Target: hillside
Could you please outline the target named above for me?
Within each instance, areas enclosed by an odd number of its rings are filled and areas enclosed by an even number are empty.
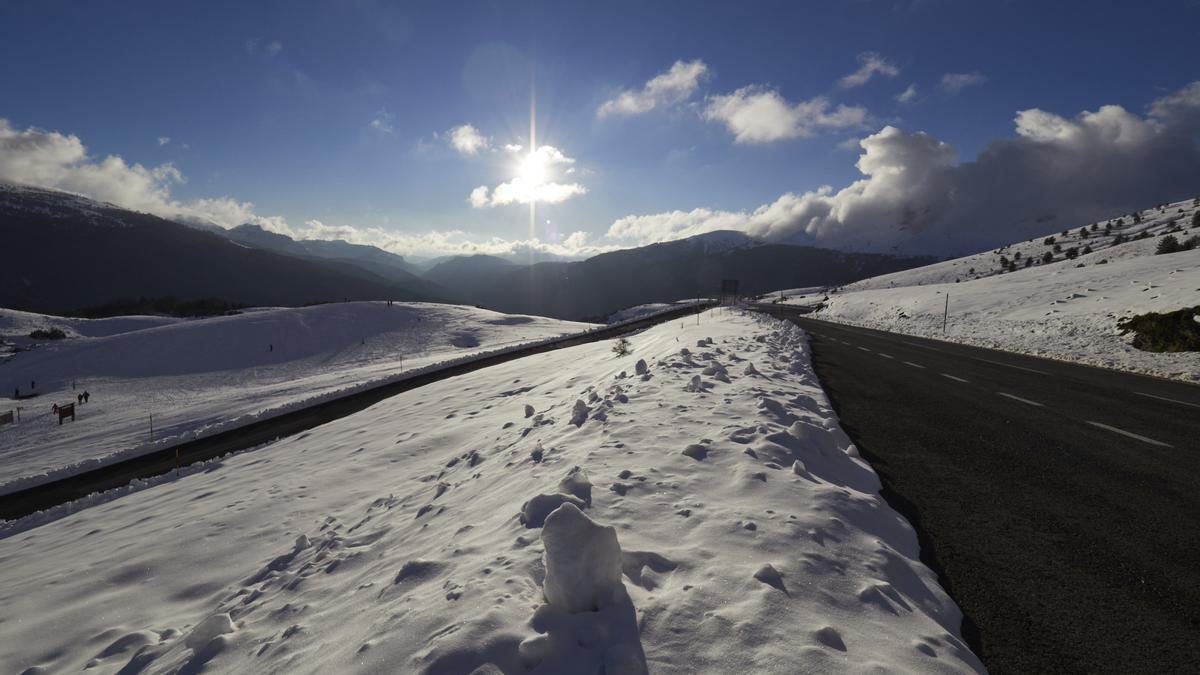
[[[214,297],[249,305],[297,305],[345,299],[436,299],[427,284],[403,284],[361,271],[347,271],[332,264],[251,248],[206,231],[58,191],[0,184],[0,228],[4,233],[4,245],[0,252],[0,307],[55,312],[65,312],[118,299],[143,296]]]
[[[1169,235],[1181,241],[1200,234],[1200,226],[1191,224],[1200,207],[1196,200],[1186,200],[1095,223],[987,252],[864,280],[833,289],[816,317],[915,335],[949,339],[978,345],[1200,382],[1200,352],[1158,353],[1142,351],[1130,345],[1132,336],[1121,334],[1117,324],[1120,319],[1145,312],[1168,312],[1200,304],[1200,249],[1155,255],[1160,244]],[[824,293],[792,296],[788,302],[808,304],[822,300]],[[944,335],[942,329],[947,293],[950,305]]]

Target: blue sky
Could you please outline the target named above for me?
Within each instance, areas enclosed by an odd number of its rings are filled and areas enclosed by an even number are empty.
[[[836,192],[864,176],[855,165],[863,149],[854,142],[891,125],[907,133],[925,131],[969,161],[996,139],[1014,138],[1017,111],[1039,109],[1070,119],[1112,103],[1143,119],[1150,105],[1200,79],[1200,2],[1072,3],[941,1],[910,2],[576,3],[194,2],[62,2],[46,0],[0,7],[0,114],[13,134],[34,131],[72,136],[87,149],[75,167],[113,155],[157,173],[148,189],[166,191],[172,204],[224,197],[253,204],[252,213],[268,225],[312,234],[311,221],[348,230],[321,230],[388,245],[399,252],[429,246],[428,232],[462,231],[456,241],[529,238],[529,207],[519,198],[511,203],[472,207],[471,191],[508,182],[530,144],[530,99],[536,97],[537,140],[562,154],[546,162],[547,181],[576,188],[558,203],[537,203],[536,237],[559,244],[572,232],[584,232],[570,244],[627,245],[715,228],[714,224],[660,228],[622,239],[605,236],[623,216],[707,212],[745,215],[780,198],[832,185]],[[702,74],[662,95],[646,94],[645,85],[677,64],[701,63]],[[469,124],[483,143],[472,155],[454,148],[449,130]],[[750,104],[775,101],[789,121],[758,119]],[[638,111],[601,106],[628,91]],[[872,76],[851,86],[841,79],[872,63]],[[98,197],[121,199],[125,192],[96,190]],[[903,103],[896,97],[911,86],[916,93]],[[872,249],[861,237],[843,244]]]

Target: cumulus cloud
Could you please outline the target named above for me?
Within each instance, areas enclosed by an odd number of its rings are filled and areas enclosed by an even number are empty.
[[[847,89],[862,86],[869,82],[875,76],[894,77],[898,75],[900,70],[876,52],[863,52],[857,56],[860,65],[858,70],[843,77],[839,81],[839,87]]]
[[[843,129],[863,126],[866,118],[865,108],[840,104],[834,108],[824,96],[793,104],[784,99],[777,91],[759,86],[747,86],[730,94],[710,97],[703,114],[706,120],[722,122],[734,136],[737,143],[767,143],[785,139],[808,137],[822,129]]]
[[[723,229],[741,230],[767,241],[797,243],[865,251],[958,254],[983,250],[1113,216],[1165,200],[1192,196],[1200,182],[1200,95],[1200,83],[1194,83],[1153,103],[1145,118],[1114,104],[1069,118],[1037,109],[1023,110],[1015,116],[1016,137],[991,142],[973,161],[959,162],[954,148],[925,132],[908,132],[889,126],[861,141],[862,152],[856,166],[864,177],[837,191],[828,185],[802,194],[788,193],[751,211],[692,210],[622,217],[612,224],[607,236],[640,245]]]
[[[559,182],[559,177],[573,174],[575,160],[553,146],[543,145],[523,156],[518,165],[515,177],[490,189],[486,186],[476,187],[470,194],[468,200],[474,208],[481,208],[518,203],[522,204],[537,203],[559,203],[576,196],[586,194],[587,189],[579,183]]]
[[[700,82],[709,70],[700,59],[687,62],[680,60],[674,63],[670,69],[648,80],[640,90],[624,90],[615,97],[602,103],[597,110],[597,116],[602,118],[611,115],[633,115],[645,113],[659,106],[686,100],[698,89]]]
[[[402,255],[438,256],[483,254],[501,256],[515,256],[529,254],[550,255],[565,258],[577,258],[588,257],[620,248],[619,246],[590,244],[587,233],[574,232],[564,237],[549,236],[548,238],[510,239],[495,237],[479,240],[460,230],[409,233],[379,228],[329,225],[318,220],[308,220],[296,233],[300,239],[339,239],[359,244],[371,245]]]
[[[465,155],[477,155],[480,151],[488,149],[492,141],[471,124],[464,124],[448,130],[445,135],[448,143],[458,152]]]
[[[943,92],[949,95],[953,95],[957,94],[967,87],[976,86],[984,84],[987,80],[986,76],[978,72],[970,73],[947,73],[943,75],[940,81],[940,87]]]
[[[918,90],[915,84],[910,84],[906,89],[895,97],[898,102],[902,104],[908,104],[914,102],[919,96]]]

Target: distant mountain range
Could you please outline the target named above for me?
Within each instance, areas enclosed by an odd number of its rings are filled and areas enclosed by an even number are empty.
[[[578,261],[518,262],[531,257],[460,256],[414,262],[377,248],[340,241],[298,240],[248,224],[227,230],[203,225],[187,225],[57,191],[0,184],[0,306],[59,314],[124,298],[171,295],[181,298],[215,298],[252,305],[296,305],[346,299],[436,300],[472,304],[502,311],[574,319],[600,319],[617,310],[649,302],[663,302],[717,293],[722,279],[738,279],[742,293],[757,294],[776,288],[839,284],[931,263],[933,258],[848,253],[803,246],[765,245],[739,232],[714,232],[682,240],[613,252]]]

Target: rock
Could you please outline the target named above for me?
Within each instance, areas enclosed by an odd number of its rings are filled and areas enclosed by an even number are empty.
[[[704,445],[698,444],[690,444],[680,453],[696,460],[703,460],[706,458],[708,450]]]
[[[635,373],[638,375],[645,375],[648,371],[648,367],[644,359],[639,359],[635,365]]]
[[[592,484],[589,480],[586,473],[579,467],[575,466],[569,471],[567,475],[559,484],[559,491],[565,494],[569,494],[583,501],[585,505],[591,506],[592,500],[591,496]]]
[[[525,418],[530,418],[535,414],[535,410],[532,405],[526,404],[524,407],[524,414]]]
[[[781,574],[770,564],[765,564],[756,571],[753,576],[757,580],[787,593]]]
[[[564,504],[571,504],[577,507],[585,507],[584,502],[576,497],[559,493],[553,494],[539,494],[526,502],[522,505],[520,521],[528,529],[541,528],[550,514]]]
[[[546,518],[542,533],[545,571],[544,594],[549,604],[570,614],[597,610],[614,602],[616,592],[622,589],[621,576],[622,555],[615,528],[597,524],[571,503],[564,503]]]
[[[579,428],[587,418],[589,414],[590,410],[586,404],[578,398],[574,405],[570,422]]]

